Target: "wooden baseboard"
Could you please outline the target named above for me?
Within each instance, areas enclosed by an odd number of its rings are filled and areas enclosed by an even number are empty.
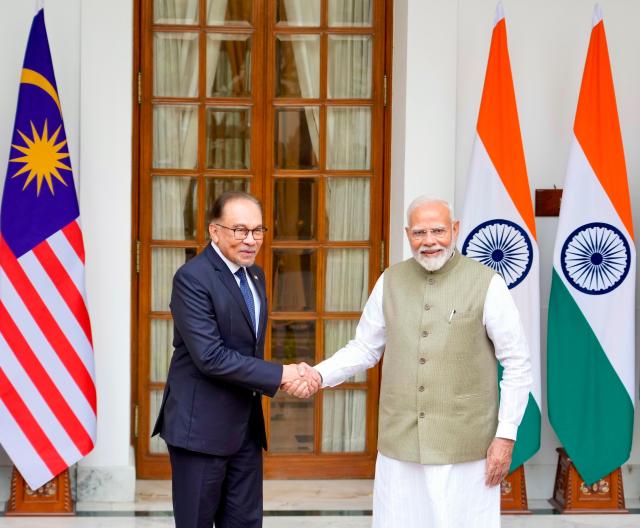
[[[528,508],[528,504],[526,490],[525,473],[524,466],[522,465],[505,478],[501,484],[501,513],[506,514],[532,514]]]
[[[75,505],[72,499],[69,473],[68,469],[35,491],[31,489],[14,466],[12,476],[10,497],[6,507],[5,516],[75,516]]]
[[[620,468],[605,476],[597,482],[589,485],[581,478],[573,463],[563,448],[557,448],[559,455],[553,497],[548,501],[558,513],[577,514],[584,514],[605,513],[609,514],[622,513],[629,513],[625,506],[622,472]]]

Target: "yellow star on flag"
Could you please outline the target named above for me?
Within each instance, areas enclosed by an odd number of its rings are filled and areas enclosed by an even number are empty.
[[[67,184],[57,169],[71,170],[72,168],[60,161],[69,157],[69,152],[59,152],[66,145],[67,139],[56,144],[62,125],[49,137],[47,120],[45,120],[42,133],[38,134],[35,125],[31,121],[32,138],[27,137],[22,131],[17,130],[26,146],[16,145],[11,146],[25,155],[9,161],[24,164],[12,177],[13,178],[25,173],[29,173],[22,188],[23,192],[34,179],[37,183],[37,195],[39,197],[43,181],[46,181],[51,193],[55,195],[53,183],[53,177],[67,187]]]

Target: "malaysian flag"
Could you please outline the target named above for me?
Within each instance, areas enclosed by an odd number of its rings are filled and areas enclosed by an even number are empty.
[[[96,436],[96,400],[93,351],[90,323],[84,293],[84,251],[79,219],[79,211],[61,109],[45,27],[44,10],[40,8],[33,20],[23,66],[15,123],[0,213],[0,442],[30,487],[35,490],[90,452],[94,445]]]

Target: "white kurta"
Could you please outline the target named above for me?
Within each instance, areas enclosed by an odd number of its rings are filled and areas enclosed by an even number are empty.
[[[488,489],[484,483],[485,460],[461,464],[437,465],[426,465],[390,459],[379,452],[374,487],[373,528],[466,528],[471,526],[479,528],[499,527],[500,501],[499,485]],[[489,284],[483,309],[483,323],[495,349],[496,357],[504,369],[501,384],[501,395],[496,436],[515,440],[518,427],[527,405],[531,381],[529,353],[518,311],[503,279],[497,274]],[[382,306],[384,279],[383,274],[378,280],[366,304],[354,339],[332,356],[314,367],[322,374],[324,387],[338,385],[358,372],[373,367],[381,358],[386,342],[386,327]]]

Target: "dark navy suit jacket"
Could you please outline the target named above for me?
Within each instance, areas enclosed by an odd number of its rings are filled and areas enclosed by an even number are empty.
[[[174,322],[174,351],[169,370],[160,411],[152,435],[159,434],[170,445],[198,452],[224,456],[232,455],[239,449],[248,431],[257,435],[266,449],[266,437],[261,402],[261,395],[275,396],[281,381],[282,365],[263,361],[267,313],[267,305],[263,270],[255,265],[247,269],[261,300],[258,336],[253,329],[247,307],[234,275],[212,246],[208,245],[204,251],[185,264],[175,273],[170,307]]]

